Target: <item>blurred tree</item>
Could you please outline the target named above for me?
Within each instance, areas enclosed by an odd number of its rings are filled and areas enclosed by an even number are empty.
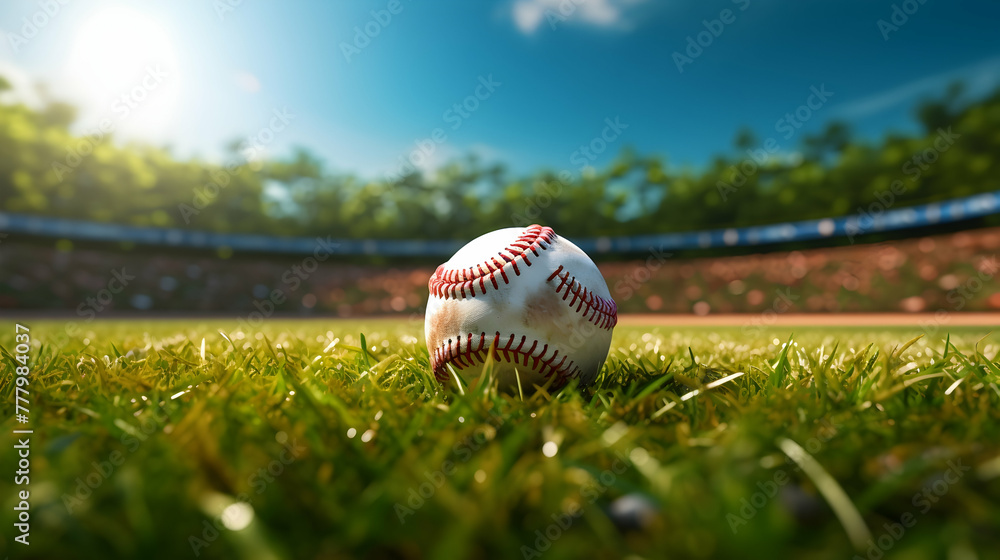
[[[225,166],[176,158],[167,149],[139,144],[120,144],[103,132],[80,137],[69,132],[77,113],[71,105],[52,101],[40,110],[20,104],[0,104],[0,208],[6,211],[127,224],[291,236],[330,235],[334,237],[420,239],[466,239],[492,229],[543,222],[570,236],[624,235],[754,225],[848,214],[879,200],[898,180],[903,186],[892,202],[898,207],[1000,189],[1000,134],[1000,91],[974,103],[960,104],[962,86],[952,85],[940,100],[923,103],[916,112],[926,132],[918,135],[891,135],[872,145],[853,138],[846,123],[831,122],[820,133],[803,138],[800,152],[779,152],[760,162],[748,157],[745,150],[759,146],[751,130],[743,128],[734,138],[737,154],[716,157],[702,169],[670,168],[664,158],[644,155],[627,148],[605,168],[581,174],[548,170],[514,178],[503,165],[487,165],[473,155],[451,161],[431,173],[414,172],[394,179],[365,180],[326,169],[318,157],[301,147],[286,157],[259,160],[238,141],[230,142]],[[959,137],[942,139],[940,131],[951,128]],[[0,77],[0,92],[11,86]]]
[[[734,138],[734,146],[742,153],[749,149],[756,147],[758,144],[758,140],[755,134],[751,129],[744,127],[739,130]]]
[[[76,120],[77,112],[76,108],[69,104],[61,102],[52,102],[47,105],[41,114],[42,119],[41,123],[43,127],[67,128]]]
[[[957,105],[959,99],[966,89],[961,82],[954,82],[948,86],[943,97],[937,100],[929,100],[919,105],[917,109],[917,115],[926,132],[931,133],[942,127],[946,127],[954,122],[958,110]]]
[[[803,154],[807,160],[816,161],[826,163],[843,152],[851,140],[851,132],[848,124],[838,121],[834,121],[826,125],[822,132],[817,135],[808,135],[803,138]]]

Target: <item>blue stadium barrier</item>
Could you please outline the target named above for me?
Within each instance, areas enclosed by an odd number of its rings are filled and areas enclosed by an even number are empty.
[[[665,251],[750,246],[840,237],[852,238],[869,233],[909,229],[953,222],[1000,213],[1000,190],[937,203],[887,210],[875,203],[868,209],[849,216],[793,222],[754,227],[717,229],[678,233],[580,239],[572,240],[587,253],[640,253],[652,250]],[[82,241],[121,242],[180,248],[215,249],[226,247],[236,251],[300,254],[311,254],[321,245],[316,238],[282,238],[258,235],[214,233],[176,229],[129,226],[0,212],[0,232],[61,238]],[[465,242],[445,240],[363,240],[329,239],[327,244],[336,244],[336,252],[343,255],[445,257],[454,253]]]

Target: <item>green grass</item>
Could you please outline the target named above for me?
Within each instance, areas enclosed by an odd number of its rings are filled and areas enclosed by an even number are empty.
[[[607,365],[595,386],[523,397],[497,394],[485,384],[457,393],[432,381],[418,321],[274,321],[240,339],[234,322],[192,320],[148,322],[100,321],[85,325],[85,336],[54,348],[63,330],[60,322],[25,322],[31,329],[31,546],[14,543],[11,475],[16,468],[13,404],[13,323],[0,332],[4,412],[0,554],[16,558],[193,558],[192,537],[203,540],[200,558],[524,558],[534,546],[541,558],[683,557],[852,558],[857,543],[871,536],[893,546],[885,558],[986,558],[1000,549],[1000,336],[972,328],[912,341],[919,331],[863,328],[775,330],[746,334],[739,329],[618,328]],[[627,495],[642,496],[654,505],[633,529],[620,529],[610,504]],[[254,512],[243,530],[205,530],[224,510],[230,526]],[[88,477],[98,487],[68,500]]]

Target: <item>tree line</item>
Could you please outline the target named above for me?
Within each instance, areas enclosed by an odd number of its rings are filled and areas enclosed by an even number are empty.
[[[855,214],[892,194],[892,205],[903,207],[1000,189],[1000,134],[1000,90],[973,102],[963,100],[961,86],[955,85],[941,97],[921,104],[915,114],[921,131],[911,134],[891,133],[874,142],[856,138],[846,123],[831,122],[817,134],[804,136],[795,151],[772,151],[747,130],[739,131],[731,147],[701,168],[671,165],[667,159],[624,149],[609,166],[579,174],[548,170],[517,177],[501,164],[484,163],[472,155],[450,161],[430,177],[415,171],[398,177],[368,179],[331,170],[305,148],[290,155],[261,161],[244,157],[238,144],[230,145],[226,165],[176,157],[166,148],[138,143],[114,143],[114,131],[99,127],[82,135],[70,132],[77,110],[68,104],[53,101],[38,110],[21,104],[0,104],[0,206],[4,211],[132,225],[283,236],[329,235],[343,238],[466,239],[497,228],[541,222],[568,236],[629,235],[754,225]],[[282,198],[271,195],[274,185],[284,190]],[[0,92],[10,85],[0,77]]]

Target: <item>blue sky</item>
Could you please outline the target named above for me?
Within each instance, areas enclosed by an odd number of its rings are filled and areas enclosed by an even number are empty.
[[[257,138],[258,154],[287,154],[293,146],[304,146],[323,158],[330,169],[375,177],[390,174],[421,144],[425,149],[419,165],[429,168],[470,151],[520,172],[543,168],[578,171],[579,148],[604,135],[608,147],[591,162],[603,166],[624,146],[666,157],[674,165],[701,166],[720,152],[731,151],[735,132],[747,125],[761,138],[776,137],[783,150],[792,152],[803,135],[838,117],[868,138],[915,128],[911,110],[920,99],[939,94],[952,79],[967,80],[974,96],[1000,86],[1000,5],[986,1],[756,0],[661,1],[649,0],[559,0],[306,2],[251,0],[180,0],[152,2],[109,0],[17,0],[0,4],[0,72],[17,85],[16,96],[30,103],[40,102],[28,84],[45,80],[53,97],[74,101],[81,106],[80,132],[95,128],[102,119],[113,120],[118,138],[136,138],[172,147],[178,155],[221,160],[225,143],[251,135]],[[809,101],[813,86],[831,92],[789,139],[775,129],[779,120]],[[879,19],[892,23],[894,4],[912,11],[897,29],[879,30]],[[626,126],[609,136],[606,118]],[[677,53],[690,55],[679,72]],[[700,37],[704,46],[685,52]]]

